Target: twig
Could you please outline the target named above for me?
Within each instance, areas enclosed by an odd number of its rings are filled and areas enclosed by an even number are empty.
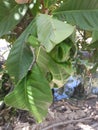
[[[63,125],[66,125],[71,123],[84,122],[86,120],[93,119],[93,117],[85,117],[87,118],[77,119],[79,120],[75,120],[63,121],[65,122],[61,121],[63,122],[58,122],[49,126],[46,127],[41,130],[49,130],[51,128]]]
[[[31,51],[33,55],[33,60],[29,68],[29,72],[31,70],[36,60],[34,52],[34,48],[30,46]]]

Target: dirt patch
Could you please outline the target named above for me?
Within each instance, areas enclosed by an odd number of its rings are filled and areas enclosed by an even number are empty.
[[[18,110],[12,109],[14,108],[5,107],[0,113],[0,130],[61,130],[98,130],[98,100],[96,96],[93,95],[89,97],[89,98],[81,100],[72,99],[68,100],[65,100],[53,103],[49,109],[48,112],[48,114],[45,120],[40,124],[36,124],[36,123],[33,117],[31,117],[27,111]]]

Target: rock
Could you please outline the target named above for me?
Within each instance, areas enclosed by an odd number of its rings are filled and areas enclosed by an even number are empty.
[[[98,97],[98,87],[92,87],[91,92],[93,94],[97,95]]]
[[[20,123],[13,129],[16,130],[30,130],[30,125],[27,123]]]
[[[1,127],[4,123],[4,120],[2,116],[0,116],[0,125]]]
[[[68,119],[70,120],[74,120],[76,115],[76,113],[74,112],[72,112],[68,114]]]
[[[77,110],[76,113],[75,119],[78,119],[86,117],[86,113],[82,110]]]
[[[74,125],[73,124],[69,124],[69,126],[68,124],[65,130],[74,130]]]

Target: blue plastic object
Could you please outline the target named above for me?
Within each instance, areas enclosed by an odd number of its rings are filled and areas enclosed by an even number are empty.
[[[70,76],[68,80],[64,85],[62,88],[54,88],[52,89],[54,100],[54,101],[58,101],[63,99],[67,99],[73,96],[75,89],[76,88],[82,83],[82,78],[80,77]]]
[[[98,87],[92,87],[91,92],[93,94],[97,95],[98,97]]]

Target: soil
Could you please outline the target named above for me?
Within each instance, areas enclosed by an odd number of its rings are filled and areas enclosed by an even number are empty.
[[[3,108],[0,112],[0,130],[98,130],[98,100],[97,96],[93,95],[90,95],[88,98],[80,100],[73,99],[65,100],[53,103],[50,108],[49,108],[47,117],[46,118],[42,123],[38,124],[35,122],[34,118],[30,116],[30,115],[27,111],[17,110],[13,108],[5,106]]]

